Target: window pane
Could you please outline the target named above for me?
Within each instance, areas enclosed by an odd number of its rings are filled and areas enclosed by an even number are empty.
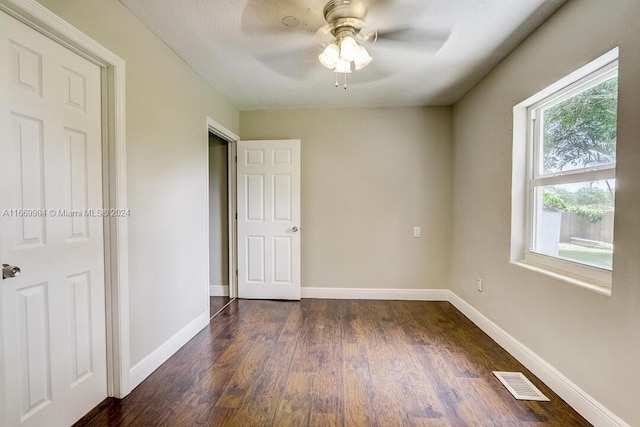
[[[542,127],[541,131],[542,153],[542,173],[547,174],[615,163],[616,150],[617,104],[618,80],[617,76],[602,82],[542,111]]]
[[[612,266],[615,179],[549,186],[542,186],[535,189],[533,244],[531,251],[542,254],[611,270]]]

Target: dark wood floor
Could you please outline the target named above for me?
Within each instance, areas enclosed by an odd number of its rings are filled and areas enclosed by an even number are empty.
[[[214,315],[216,313],[226,305],[230,300],[230,298],[225,296],[211,296],[210,299],[210,315]]]
[[[80,425],[106,426],[351,426],[589,426],[586,421],[486,335],[447,302],[303,300],[298,302],[236,300],[191,341],[124,399],[108,401]],[[492,374],[492,370],[522,371],[550,398],[551,402],[516,401]]]

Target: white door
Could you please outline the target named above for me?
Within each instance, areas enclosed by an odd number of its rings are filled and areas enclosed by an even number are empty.
[[[103,243],[101,147],[101,93],[100,68],[0,11],[0,262],[21,267],[21,276],[0,280],[0,426],[68,426],[76,421],[107,396],[104,270]]]
[[[283,140],[281,141],[239,141],[237,149],[238,225],[238,297],[244,298],[300,300],[300,140]]]

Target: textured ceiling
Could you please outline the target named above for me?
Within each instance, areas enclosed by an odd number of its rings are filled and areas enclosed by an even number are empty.
[[[382,40],[367,48],[374,60],[368,67],[347,76],[348,89],[334,88],[335,74],[322,66],[317,59],[322,40],[315,32],[325,23],[322,14],[324,0],[119,0],[128,8],[213,87],[240,110],[299,108],[449,105],[454,103],[505,56],[553,13],[566,0],[368,0],[367,29],[389,32],[401,28],[410,28],[399,41]]]

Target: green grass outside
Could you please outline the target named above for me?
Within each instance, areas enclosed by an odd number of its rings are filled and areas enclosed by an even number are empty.
[[[559,253],[559,257],[574,261],[602,268],[612,269],[612,259],[613,249],[604,249],[590,248],[568,243],[560,243]]]

